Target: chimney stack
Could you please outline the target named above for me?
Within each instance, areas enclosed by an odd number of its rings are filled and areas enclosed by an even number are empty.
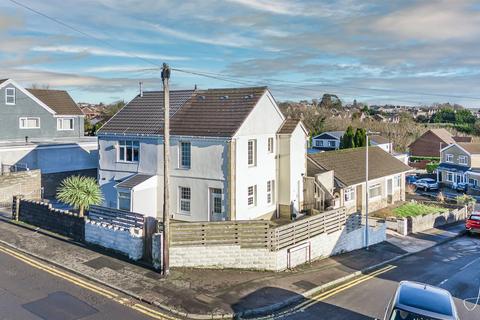
[[[139,82],[139,85],[140,97],[143,97],[143,82]]]

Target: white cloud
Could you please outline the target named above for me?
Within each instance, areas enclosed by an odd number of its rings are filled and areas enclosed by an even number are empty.
[[[206,36],[200,35],[181,31],[156,24],[150,24],[155,30],[163,34],[176,38],[188,41],[200,43],[220,46],[235,47],[239,48],[244,47],[249,47],[253,46],[255,42],[254,39],[236,35],[232,34],[223,36],[212,36],[214,35]]]
[[[54,46],[37,46],[32,48],[31,51],[42,52],[62,53],[83,54],[88,54],[98,56],[122,57],[129,58],[154,59],[152,60],[189,60],[189,57],[163,55],[150,53],[134,52],[129,52],[113,49],[106,49],[102,48],[85,46],[65,45],[58,45]]]
[[[110,66],[106,66],[94,67],[84,69],[85,72],[94,73],[99,73],[118,72],[135,72],[146,71],[157,70],[160,68],[145,68],[145,66],[133,65],[114,65]]]
[[[403,39],[426,40],[440,41],[453,39],[468,40],[477,38],[480,34],[480,15],[478,11],[469,7],[471,1],[457,0],[441,0],[439,1],[430,1],[426,4],[422,3],[419,5],[399,10],[392,13],[381,18],[373,24],[376,31],[381,32],[386,32],[397,35]]]
[[[263,11],[276,14],[291,15],[293,16],[298,15],[305,15],[306,13],[304,10],[302,5],[298,3],[290,1],[274,0],[227,0],[256,10]]]

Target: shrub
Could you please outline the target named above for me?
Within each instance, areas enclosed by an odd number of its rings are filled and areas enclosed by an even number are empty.
[[[426,169],[427,173],[431,174],[435,172],[436,169],[438,168],[439,164],[438,162],[430,162],[426,164]]]

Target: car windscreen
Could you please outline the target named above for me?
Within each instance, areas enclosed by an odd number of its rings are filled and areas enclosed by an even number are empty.
[[[410,312],[400,309],[394,309],[390,318],[390,320],[439,320],[438,318],[434,318],[427,316],[421,315],[416,313]]]
[[[471,215],[469,218],[469,220],[471,220],[480,221],[480,215]]]

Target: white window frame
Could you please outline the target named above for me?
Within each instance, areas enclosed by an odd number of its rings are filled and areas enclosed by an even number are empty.
[[[459,164],[463,165],[467,165],[468,163],[468,161],[467,156],[463,155],[460,155],[458,158]]]
[[[348,188],[347,187],[344,191],[344,198],[345,202],[350,202],[355,200],[355,189],[352,187]]]
[[[328,147],[336,147],[336,141],[334,140],[329,140],[328,143]]]
[[[401,185],[402,177],[401,175],[398,175],[394,177],[394,189],[401,189]]]
[[[180,214],[189,215],[191,214],[191,199],[192,195],[191,188],[189,187],[184,187],[180,186],[178,189],[178,200],[179,198],[178,205],[178,210]],[[183,205],[188,205],[188,210],[184,209]],[[189,195],[187,196],[189,197],[184,197],[184,195]],[[187,193],[184,194],[183,190]]]
[[[267,194],[267,204],[273,204],[275,200],[275,180],[268,180],[267,183],[266,189],[267,191],[266,196]]]
[[[324,143],[323,142],[325,141],[321,140],[317,140],[316,143],[317,141],[317,146],[322,147],[323,147]]]
[[[382,194],[382,184],[380,183],[375,183],[377,184],[369,185],[368,193],[369,191],[369,200],[372,199],[381,198]],[[379,188],[380,190],[380,194],[376,195],[372,195],[372,189],[376,189]]]
[[[446,160],[444,161],[451,163],[453,163],[453,154],[446,154]]]
[[[8,105],[16,105],[16,88],[9,87],[5,89],[5,104]],[[8,102],[8,98],[12,98],[13,96],[13,102]],[[13,94],[9,94],[8,91],[11,90],[13,91]]]
[[[138,163],[140,159],[140,142],[137,140],[119,140],[117,143],[117,162],[126,163]],[[131,148],[132,159],[131,161],[127,160],[127,148]],[[134,154],[135,154],[135,150],[137,150],[138,158],[137,160],[133,160],[135,159]],[[123,159],[121,159],[121,155],[123,152]],[[122,144],[123,141],[126,144]]]
[[[19,128],[22,129],[39,129],[41,128],[40,117],[20,117],[19,120]],[[36,127],[26,127],[22,125],[22,120],[26,120],[27,123],[29,119],[30,121],[31,119],[35,119],[38,120],[38,126]]]
[[[249,208],[254,207],[256,206],[257,202],[257,185],[252,185],[254,186],[249,186],[247,189],[247,204]]]
[[[61,118],[57,118],[57,131],[73,131],[75,128],[75,118],[71,117],[59,117]],[[70,127],[72,128],[65,128],[64,125],[64,121],[70,121],[72,126]]]
[[[117,209],[121,210],[132,211],[132,206],[131,191],[117,191]],[[120,208],[120,201],[121,197],[123,199],[128,199],[129,201],[129,207],[128,209]],[[128,195],[128,197],[124,196],[121,196],[121,194]]]
[[[257,140],[255,139],[249,139],[247,143],[247,157],[248,165],[249,167],[253,167],[256,166],[257,156]]]
[[[273,153],[274,151],[274,139],[273,137],[269,137],[267,141],[267,145],[268,151],[269,153]]]
[[[469,177],[468,180],[468,184],[474,187],[474,188],[478,187],[478,179]],[[473,181],[473,183],[470,182]]]
[[[448,182],[452,182],[453,184],[455,177],[455,176],[453,172],[446,172],[446,181]],[[448,178],[451,177],[451,179]]]
[[[179,168],[184,169],[189,169],[191,168],[192,160],[192,155],[191,150],[192,150],[190,141],[180,141],[179,146]],[[189,164],[187,165],[186,166],[183,162],[184,151],[183,146],[185,145],[188,144],[189,146],[189,152],[188,150],[189,155],[188,156],[188,160]]]

